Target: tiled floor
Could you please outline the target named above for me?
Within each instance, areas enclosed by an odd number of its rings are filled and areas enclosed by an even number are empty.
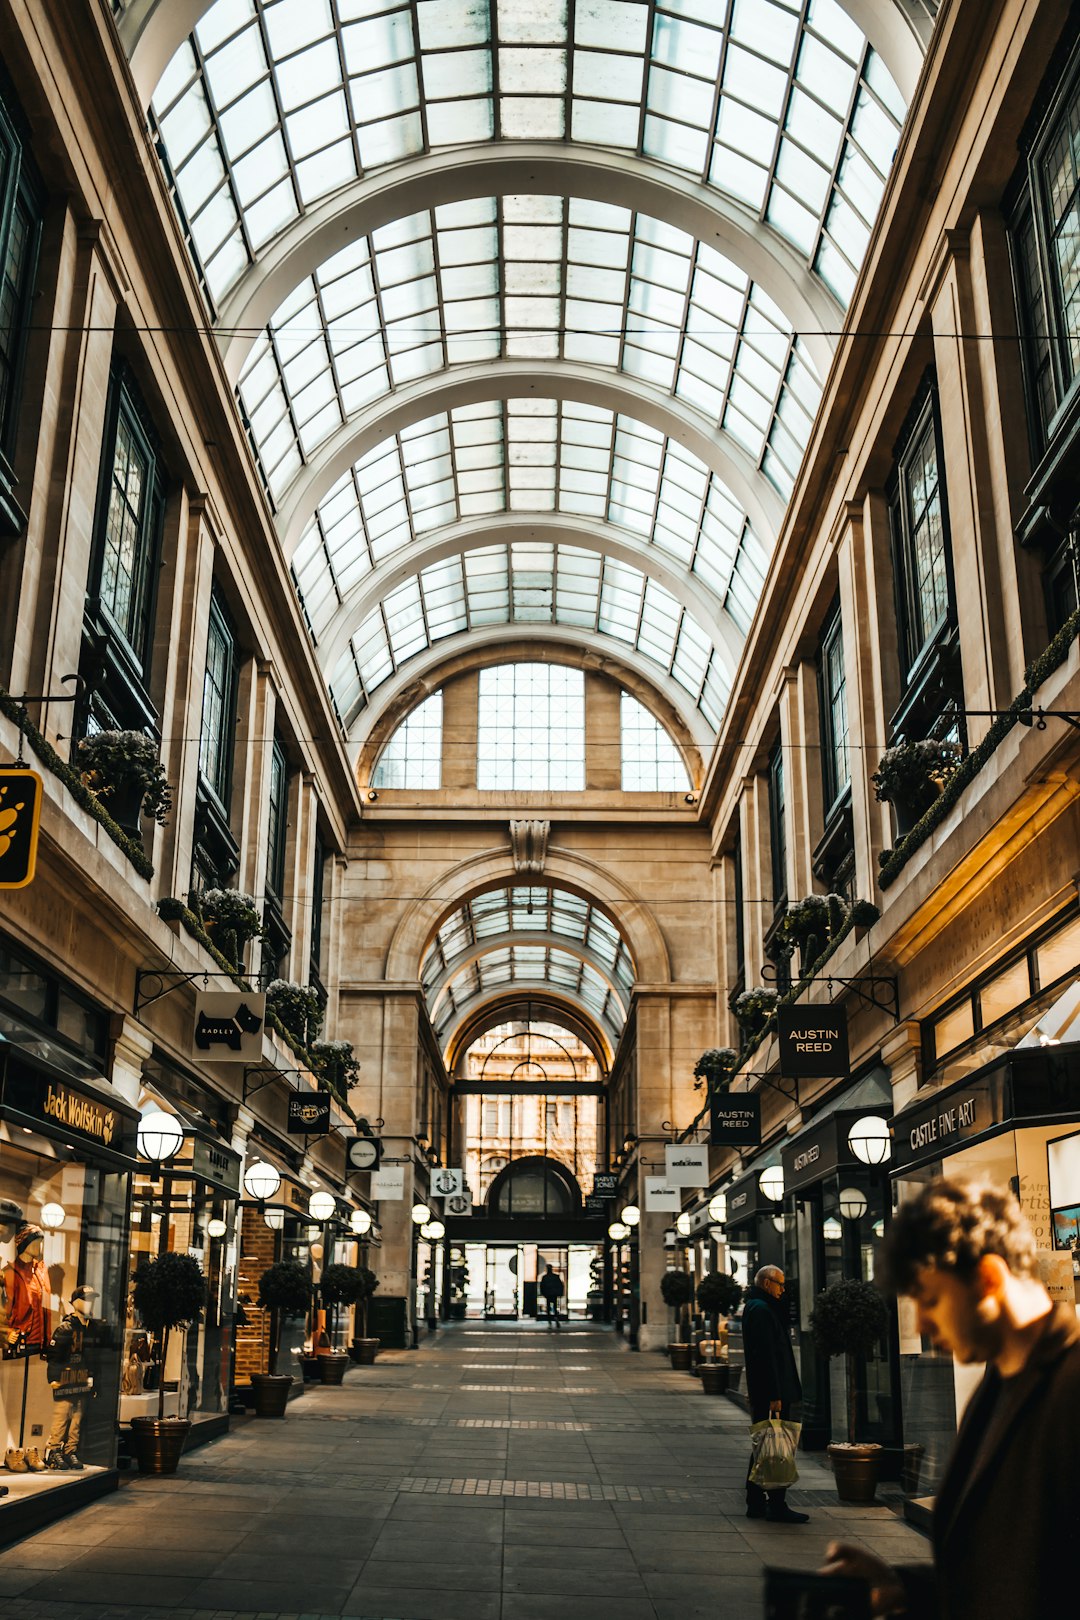
[[[245,1421],[233,1433],[188,1456],[175,1479],[130,1477],[120,1491],[0,1554],[0,1611],[7,1620],[210,1620],[214,1617],[343,1616],[385,1620],[758,1620],[765,1564],[816,1568],[829,1540],[840,1534],[907,1562],[927,1557],[927,1545],[887,1504],[859,1509],[839,1506],[829,1472],[808,1456],[788,1500],[812,1513],[807,1527],[776,1526],[744,1518],[747,1419],[727,1399],[703,1397],[698,1382],[654,1354],[633,1354],[609,1331],[583,1324],[556,1335],[530,1325],[448,1327],[418,1352],[383,1353],[374,1367],[351,1369],[341,1389],[309,1387],[282,1423]],[[481,1356],[500,1382],[473,1383]],[[588,1386],[581,1384],[583,1352],[588,1355]]]

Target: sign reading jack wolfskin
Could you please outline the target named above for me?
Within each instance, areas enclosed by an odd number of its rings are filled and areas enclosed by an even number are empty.
[[[0,889],[15,889],[29,885],[35,873],[42,790],[41,777],[33,771],[18,767],[0,768]]]
[[[780,1073],[786,1078],[833,1078],[846,1076],[849,1070],[849,1059],[846,1011],[839,1007],[781,1005],[777,1010],[780,1064]]]

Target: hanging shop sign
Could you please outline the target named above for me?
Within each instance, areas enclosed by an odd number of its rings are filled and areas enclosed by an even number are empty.
[[[921,1104],[904,1110],[895,1120],[894,1172],[905,1165],[924,1159],[943,1157],[953,1153],[966,1142],[1001,1122],[1001,1111],[989,1079],[971,1081],[939,1092]]]
[[[381,1143],[378,1139],[367,1136],[348,1137],[345,1146],[346,1168],[351,1171],[365,1171],[377,1169],[381,1158]]]
[[[717,1094],[710,1099],[710,1146],[759,1146],[761,1142],[761,1096],[755,1092],[737,1094],[725,1093]]]
[[[458,1217],[467,1217],[472,1215],[472,1200],[471,1195],[467,1190],[462,1192],[448,1196],[444,1203],[444,1213],[449,1216]]]
[[[848,1075],[849,1057],[846,1009],[839,1007],[781,1005],[777,1008],[780,1072],[785,1078],[834,1078]]]
[[[238,989],[233,991],[199,992],[195,1000],[195,1020],[192,1039],[192,1054],[203,1060],[245,1062],[260,1059],[262,1052],[262,1038],[265,1021],[265,995],[246,992]]]
[[[287,1131],[291,1135],[327,1135],[330,1130],[331,1097],[329,1092],[291,1093],[288,1103]]]
[[[644,1177],[646,1212],[677,1212],[681,1209],[682,1199],[681,1188],[670,1186],[664,1177]]]
[[[665,1180],[668,1186],[683,1188],[698,1188],[706,1186],[709,1178],[708,1155],[708,1145],[679,1144],[674,1146],[667,1144],[665,1148]]]
[[[370,1194],[373,1200],[381,1200],[402,1201],[405,1195],[405,1165],[385,1165],[372,1174],[370,1190]]]
[[[437,1197],[444,1198],[461,1194],[465,1191],[464,1170],[456,1168],[441,1168],[433,1171],[431,1176],[430,1187],[432,1194]]]
[[[19,767],[0,768],[0,889],[18,889],[28,885],[35,876],[42,793],[42,779],[35,771]]]
[[[195,1134],[191,1140],[191,1169],[193,1175],[234,1195],[239,1195],[242,1159],[240,1155],[222,1143]]]
[[[101,1093],[55,1075],[26,1062],[20,1055],[8,1052],[0,1084],[0,1105],[48,1129],[49,1134],[70,1138],[134,1158],[137,1151],[138,1112],[110,1096],[103,1083]]]
[[[595,1173],[593,1180],[593,1194],[598,1197],[611,1198],[615,1196],[618,1185],[618,1175],[611,1173]]]
[[[593,1195],[586,1195],[584,1199],[583,1213],[587,1217],[605,1217],[609,1201],[606,1197]]]

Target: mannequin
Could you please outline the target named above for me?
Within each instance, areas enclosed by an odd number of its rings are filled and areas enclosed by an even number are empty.
[[[6,1245],[12,1242],[16,1234],[25,1224],[24,1211],[19,1205],[8,1199],[1,1199],[0,1204],[0,1245]],[[8,1351],[9,1326],[8,1319],[8,1300],[6,1288],[0,1285],[0,1351],[6,1358]],[[0,1274],[0,1284],[4,1280]]]
[[[3,1279],[7,1310],[6,1333],[7,1350],[9,1354],[43,1350],[49,1339],[51,1322],[49,1279],[42,1257],[44,1233],[40,1227],[24,1223],[15,1234],[15,1259],[4,1268]]]
[[[97,1291],[86,1285],[75,1288],[71,1296],[69,1312],[64,1316],[49,1342],[47,1376],[53,1392],[54,1416],[46,1446],[44,1467],[58,1471],[81,1471],[84,1466],[77,1454],[85,1408],[96,1393],[88,1353],[94,1345],[104,1343],[107,1336],[106,1323],[93,1320],[92,1311]]]

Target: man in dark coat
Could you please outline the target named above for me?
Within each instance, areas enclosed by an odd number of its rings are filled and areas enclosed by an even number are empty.
[[[554,1327],[556,1331],[560,1331],[559,1302],[564,1292],[564,1287],[560,1278],[549,1263],[546,1270],[539,1283],[539,1292],[546,1302],[546,1312],[549,1332]]]
[[[859,1547],[832,1543],[825,1572],[859,1576],[870,1582],[873,1613],[905,1615],[912,1620],[1046,1620],[1076,1612],[1075,1576],[1080,1549],[1080,1499],[1075,1480],[1080,1444],[1080,1328],[1073,1303],[1054,1305],[1038,1275],[1035,1239],[1013,1195],[989,1184],[935,1181],[898,1209],[885,1242],[884,1273],[893,1289],[914,1299],[921,1333],[962,1364],[986,1364],[986,1374],[966,1409],[933,1512],[933,1564],[895,1569]]]
[[[765,1266],[757,1272],[742,1312],[742,1329],[747,1392],[753,1424],[773,1417],[794,1418],[796,1405],[801,1402],[802,1389],[783,1302],[786,1283],[784,1272],[776,1266]],[[747,1477],[747,1517],[792,1524],[806,1523],[809,1516],[794,1511],[786,1504],[786,1488],[765,1491]]]

